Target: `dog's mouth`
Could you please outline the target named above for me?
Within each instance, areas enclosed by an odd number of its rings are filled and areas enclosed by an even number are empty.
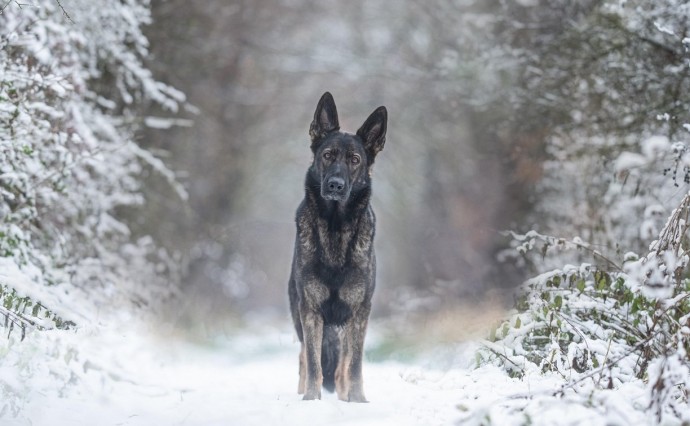
[[[328,192],[322,191],[322,198],[326,200],[331,201],[343,202],[348,198],[348,194],[342,193]]]

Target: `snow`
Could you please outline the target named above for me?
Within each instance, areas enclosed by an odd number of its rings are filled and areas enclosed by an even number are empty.
[[[10,258],[4,258],[0,257],[0,285],[8,286],[16,291],[20,297],[27,297],[46,306],[54,307],[57,314],[67,320],[77,321],[85,318],[73,310],[63,309],[61,302],[67,299],[74,299],[74,295],[68,296],[64,288],[54,289],[48,289],[42,286],[36,286],[35,281],[37,276],[42,276],[41,271],[37,268],[30,265],[25,265],[23,270]],[[50,321],[43,318],[32,316],[32,321],[39,326],[46,328],[52,328]]]
[[[615,163],[615,168],[616,172],[619,172],[643,166],[648,162],[645,157],[639,154],[628,152],[622,152],[618,157]]]
[[[32,319],[28,334],[15,332],[0,341],[0,425],[121,425],[308,424],[541,424],[654,424],[655,420],[649,409],[657,398],[661,407],[677,384],[689,385],[686,347],[652,361],[646,382],[636,378],[633,358],[622,355],[624,341],[612,345],[615,325],[559,312],[563,298],[552,312],[573,323],[568,326],[581,333],[567,346],[567,353],[537,365],[533,363],[534,349],[526,345],[541,325],[526,312],[508,321],[512,333],[502,341],[482,344],[514,365],[476,364],[481,356],[476,343],[419,343],[419,354],[406,363],[371,356],[377,344],[375,331],[365,364],[365,388],[370,404],[348,404],[325,392],[323,400],[305,402],[296,394],[298,345],[288,327],[247,327],[222,338],[189,339],[170,329],[149,326],[135,320],[143,312],[130,310],[133,303],[163,299],[170,292],[164,272],[172,258],[151,255],[159,253],[150,237],[131,242],[129,227],[116,219],[115,209],[142,203],[141,174],[145,167],[163,176],[183,201],[189,198],[186,189],[159,156],[135,144],[136,122],[158,129],[192,125],[187,119],[142,116],[131,120],[143,100],[157,102],[165,111],[199,110],[185,103],[185,94],[157,80],[146,66],[149,46],[141,27],[151,21],[146,2],[102,2],[78,0],[70,11],[75,21],[66,23],[53,0],[36,0],[37,8],[8,3],[0,19],[6,29],[0,41],[18,51],[0,50],[0,74],[7,83],[0,86],[0,151],[2,167],[0,246],[5,253],[0,259],[0,285],[51,309]],[[661,175],[633,187],[654,188],[653,195],[623,192],[629,173],[610,183],[592,164],[561,161],[573,153],[548,148],[555,161],[545,163],[546,183],[557,172],[558,203],[546,196],[541,203],[569,213],[565,220],[592,216],[585,201],[593,199],[607,210],[602,224],[613,223],[630,232],[604,237],[627,249],[640,233],[644,239],[652,238],[673,196],[661,190]],[[636,254],[626,253],[627,286],[651,297],[671,297],[667,271],[688,261],[667,252],[644,263]],[[643,138],[639,153],[623,152],[613,164],[617,173],[639,168],[638,177],[658,166],[670,149],[687,165],[686,145],[661,136]],[[608,246],[594,241],[549,237],[532,230],[524,235],[512,234],[521,253],[543,247],[542,258],[559,250]],[[527,282],[535,287],[562,276],[591,275],[590,264],[566,265],[559,271],[546,272]],[[436,68],[441,75],[454,76],[462,66],[462,55],[452,48],[442,49]],[[616,359],[614,364],[570,383],[573,363],[587,348],[587,368]],[[329,68],[336,63],[337,51],[321,51],[315,63],[305,64],[293,57],[285,68]],[[572,145],[573,150],[620,147],[621,138],[599,136]],[[585,299],[562,305],[570,309],[611,311],[613,302]],[[247,288],[230,267],[228,293],[240,298]],[[15,298],[0,310],[29,316],[27,304]],[[390,34],[383,29],[372,32],[377,50],[389,44]],[[78,324],[77,330],[60,330],[51,313]],[[91,85],[106,74],[114,78],[112,92]],[[370,65],[354,64],[342,74],[352,79],[362,74]],[[330,37],[343,38],[353,30],[343,25],[329,28]],[[638,314],[644,326],[661,317],[661,308],[650,314]],[[540,347],[549,355],[561,350],[556,338]],[[665,307],[679,306],[686,293],[663,301]],[[595,91],[603,92],[613,86],[595,76]],[[673,24],[657,23],[657,30],[675,36]],[[634,116],[621,110],[619,123],[631,126]],[[578,292],[593,292],[597,283],[589,278]],[[667,381],[663,395],[654,395],[661,378]],[[690,422],[690,410],[682,416],[665,421]],[[645,220],[640,228],[626,224],[638,220],[643,209]],[[418,33],[416,44],[427,43],[428,34]],[[487,86],[494,73],[489,72],[485,81],[478,80],[478,87]],[[535,6],[535,0],[518,0],[520,6]],[[546,100],[559,102],[557,94],[545,94]],[[688,327],[681,327],[675,337],[689,334]],[[407,303],[409,308],[425,300],[416,298]],[[681,397],[670,407],[688,405]],[[655,115],[660,120],[670,120],[669,113]],[[682,68],[673,65],[668,73],[679,73]],[[611,190],[584,192],[585,187]],[[34,63],[46,65],[38,74]],[[544,75],[537,66],[530,73]],[[579,232],[583,224],[572,220]],[[15,90],[27,95],[16,99]],[[687,323],[688,314],[676,323]],[[487,22],[493,17],[474,17]]]
[[[157,117],[149,116],[150,117],[145,117],[144,122],[145,125],[150,128],[161,129],[169,129],[175,126],[186,127],[190,127],[193,125],[193,121],[184,119],[177,119],[161,117]]]
[[[416,368],[394,362],[365,363],[365,390],[370,404],[354,404],[339,401],[335,395],[324,392],[322,401],[303,401],[296,392],[298,344],[290,332],[275,330],[235,336],[205,345],[163,336],[152,331],[122,330],[93,335],[71,336],[80,347],[83,367],[73,369],[78,377],[78,383],[67,390],[69,397],[61,398],[55,394],[32,391],[30,400],[16,419],[4,419],[2,424],[31,425],[89,424],[108,425],[134,425],[173,424],[186,425],[267,424],[300,425],[307,421],[312,424],[382,424],[419,425],[448,424],[458,417],[457,403],[469,397],[475,398],[482,388],[472,388],[477,379],[462,371],[442,372]],[[493,388],[500,383],[485,382]]]
[[[495,425],[522,424],[529,418],[534,425],[574,424],[652,424],[643,411],[647,402],[644,384],[640,380],[622,384],[616,390],[596,392],[589,404],[584,403],[592,389],[587,383],[566,391],[563,396],[554,396],[564,383],[561,376],[528,370],[523,379],[512,378],[501,368],[491,365],[476,368],[474,356],[477,343],[458,344],[452,347],[453,359],[449,366],[431,355],[445,352],[432,345],[410,362],[364,360],[365,393],[370,402],[366,404],[347,403],[324,391],[321,401],[302,401],[296,390],[299,345],[289,328],[263,326],[237,331],[221,338],[189,340],[169,329],[144,325],[133,321],[129,326],[113,329],[101,326],[70,332],[57,330],[30,334],[23,343],[11,338],[0,346],[0,389],[9,387],[23,393],[25,400],[14,415],[0,414],[3,425],[25,426],[89,424],[98,425],[292,425],[315,424],[353,425],[418,425],[481,424],[487,415]],[[18,374],[13,363],[25,352],[35,353],[38,347],[49,348],[47,358],[32,376]],[[374,334],[367,345],[370,351],[377,341],[375,331],[378,325],[373,322]],[[55,377],[65,379],[56,389]]]
[[[663,136],[653,136],[644,140],[641,144],[641,150],[645,157],[649,159],[653,159],[659,156],[661,156],[669,150],[671,146],[671,144],[667,137]]]
[[[655,25],[656,29],[663,33],[673,36],[675,36],[676,35],[672,28],[666,26],[659,22],[654,22],[654,27]]]

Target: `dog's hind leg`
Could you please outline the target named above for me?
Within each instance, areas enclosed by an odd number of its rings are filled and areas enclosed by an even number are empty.
[[[302,320],[303,333],[306,356],[306,387],[303,399],[306,400],[321,399],[321,389],[323,378],[321,364],[321,357],[323,330],[323,319],[320,313],[302,310],[301,320]]]

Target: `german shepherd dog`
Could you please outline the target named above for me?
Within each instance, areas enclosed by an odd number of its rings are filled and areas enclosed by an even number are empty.
[[[384,148],[388,112],[383,106],[376,109],[355,134],[340,131],[337,111],[332,95],[326,91],[319,101],[309,130],[313,162],[306,173],[305,196],[296,213],[296,239],[288,293],[293,321],[301,345],[298,393],[304,395],[303,400],[321,399],[321,386],[332,392],[335,388],[339,399],[354,402],[367,402],[363,390],[362,372],[363,346],[375,283],[375,257],[373,243],[375,228],[375,217],[369,202],[371,195],[371,173],[376,155]]]

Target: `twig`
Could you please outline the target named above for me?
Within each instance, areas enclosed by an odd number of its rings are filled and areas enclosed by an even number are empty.
[[[4,11],[14,0],[8,0],[0,9],[0,13],[1,15]]]
[[[552,246],[556,247],[560,244],[571,244],[577,248],[581,248],[590,253],[593,257],[602,259],[618,271],[623,272],[623,268],[615,262],[597,250],[592,248],[590,244],[573,240],[568,240],[564,238],[558,238],[553,236],[540,234],[531,230],[529,234],[519,235],[512,231],[502,231],[501,234],[506,236],[510,235],[514,239],[518,241],[523,241],[529,238],[536,238],[540,240],[548,246]]]
[[[613,338],[613,336],[611,336],[609,340],[606,353],[602,362],[602,365],[605,366],[610,352],[611,345]],[[600,375],[598,380],[597,381],[597,385],[600,383],[601,379],[603,376]]]
[[[62,11],[64,16],[72,23],[74,24],[74,22],[64,8],[61,3],[60,0],[55,0]]]
[[[21,331],[21,340],[23,341],[26,335],[27,328],[37,328],[42,329],[41,327],[37,327],[35,322],[19,313],[11,311],[3,306],[0,306],[0,315],[5,316],[5,326],[8,330],[8,334],[7,337],[9,338],[13,330],[15,325],[19,327]]]
[[[563,395],[565,390],[573,387],[577,384],[585,380],[603,372],[607,365],[603,365],[597,369],[592,371],[584,376],[575,381],[565,384],[557,391],[553,393],[554,396],[559,395]],[[655,335],[654,334],[647,337],[644,341],[640,342],[631,348],[623,354],[614,360],[609,363],[614,365],[622,360],[636,351],[651,340]]]
[[[591,252],[592,256],[597,257],[607,262],[617,270],[621,272],[623,271],[622,267],[612,260],[597,250],[590,248],[589,244],[581,243],[574,241],[567,241],[585,250]]]
[[[482,346],[502,358],[506,361],[510,363],[520,370],[520,373],[524,375],[525,372],[523,367],[522,367],[512,360],[506,355],[501,353],[497,350],[489,345],[485,344],[487,343],[482,343]]]

